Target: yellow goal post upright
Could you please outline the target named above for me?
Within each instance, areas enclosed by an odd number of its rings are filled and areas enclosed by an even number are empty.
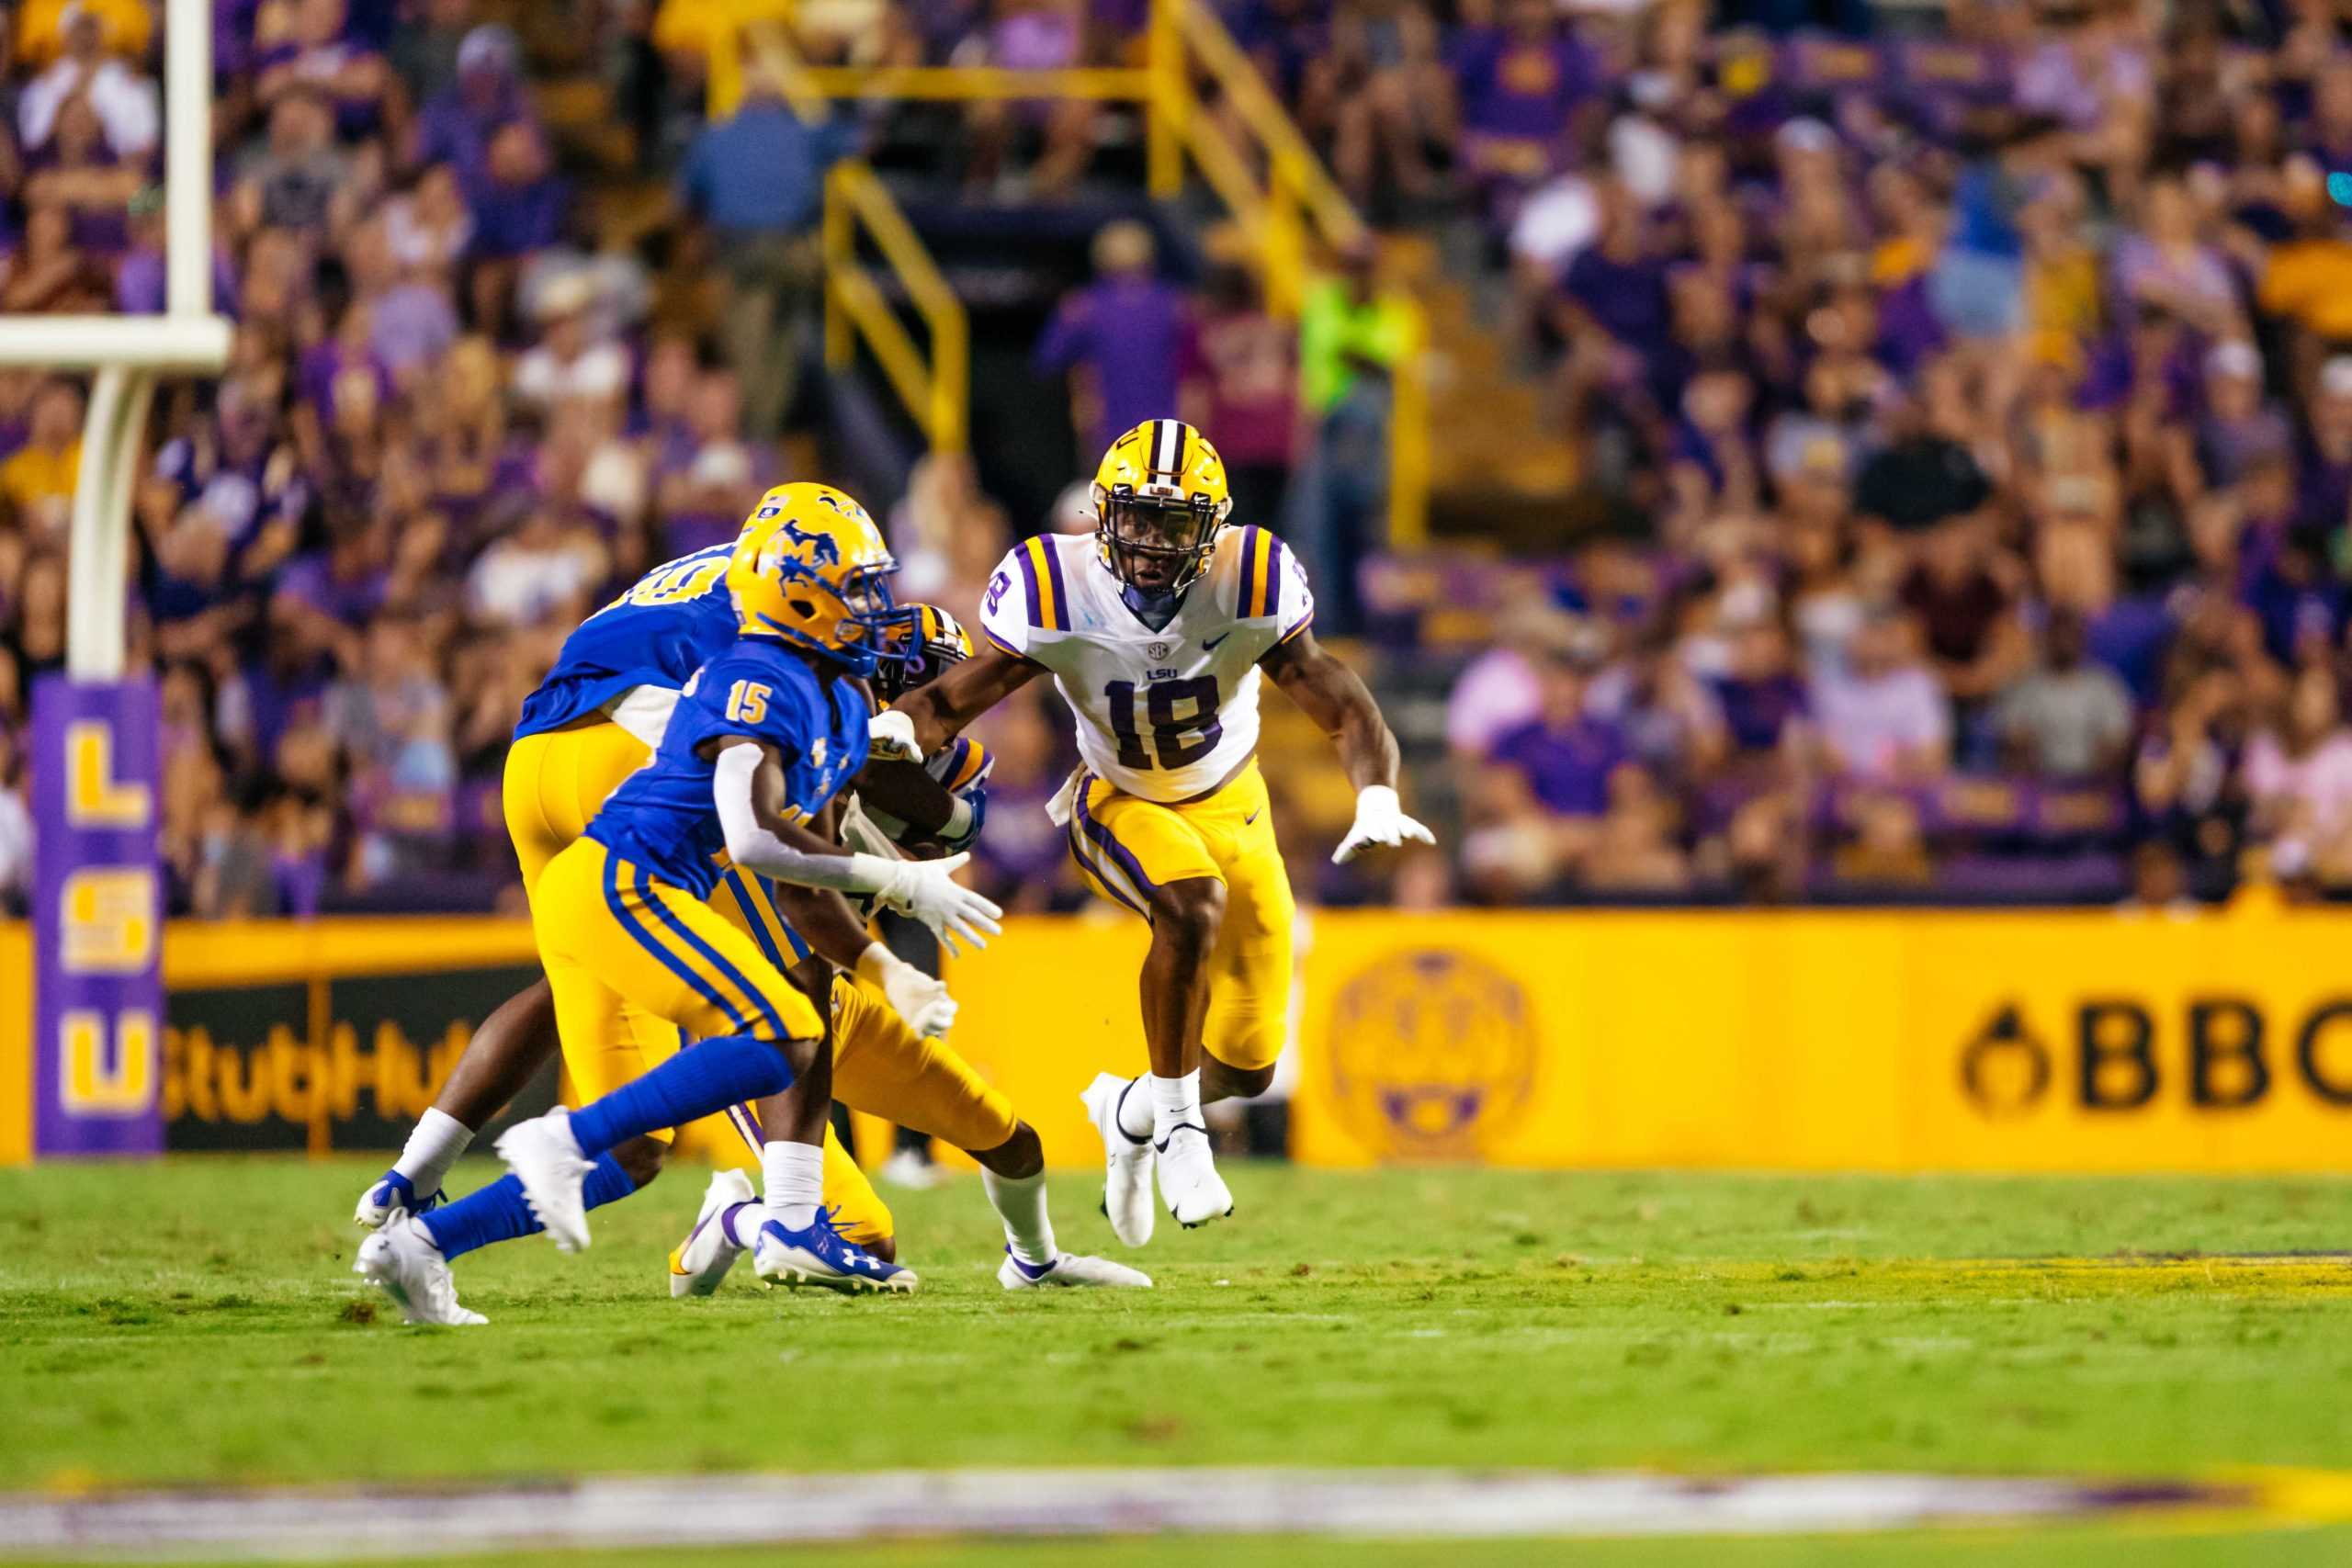
[[[131,501],[155,387],[165,375],[216,376],[228,363],[232,330],[213,301],[212,0],[164,0],[166,310],[160,316],[0,316],[0,366],[89,375],[90,389],[69,525],[67,668],[34,683],[28,765],[34,821],[32,1024],[22,1082],[0,1082],[0,1109],[26,1117],[35,1157],[160,1153],[163,884],[159,852],[156,697],[151,679],[126,668]]]

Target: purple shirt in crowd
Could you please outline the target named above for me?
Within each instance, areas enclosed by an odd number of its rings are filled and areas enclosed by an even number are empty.
[[[1535,797],[1554,814],[1569,817],[1598,817],[1607,811],[1609,776],[1632,755],[1625,737],[1619,727],[1588,716],[1565,726],[1552,726],[1540,720],[1506,732],[1496,743],[1489,761],[1521,772]]]
[[[1455,73],[1462,96],[1462,122],[1466,130],[1488,137],[1550,143],[1565,131],[1576,108],[1593,88],[1595,72],[1583,49],[1572,39],[1562,35],[1535,43],[1516,41],[1501,30],[1488,29],[1466,36],[1456,55]]]
[[[1102,426],[1090,437],[1090,445],[1103,446],[1118,434],[1149,419],[1170,417],[1176,412],[1180,368],[1185,357],[1190,319],[1185,295],[1177,288],[1154,278],[1122,276],[1105,279],[1066,299],[1036,345],[1034,363],[1040,376],[1051,376],[1081,365],[1094,376],[1102,405]]]
[[[1562,280],[1563,291],[1617,343],[1650,356],[1661,350],[1670,339],[1671,322],[1665,265],[1657,258],[1645,254],[1624,263],[1610,258],[1597,243],[1579,252],[1569,263]]]

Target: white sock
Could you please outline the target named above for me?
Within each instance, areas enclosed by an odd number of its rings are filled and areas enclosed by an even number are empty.
[[[759,1231],[770,1217],[770,1212],[763,1203],[750,1202],[731,1207],[722,1213],[720,1219],[722,1235],[728,1242],[740,1248],[751,1248]]]
[[[1009,1179],[982,1168],[981,1179],[989,1200],[1001,1218],[1012,1256],[1033,1268],[1044,1268],[1059,1256],[1047,1211],[1045,1174],[1042,1170],[1027,1178]]]
[[[763,1154],[765,1206],[786,1229],[803,1230],[812,1224],[822,1197],[822,1149],[820,1145],[773,1141],[764,1144]]]
[[[418,1121],[392,1168],[409,1179],[420,1200],[440,1189],[452,1164],[468,1149],[475,1133],[437,1108],[428,1108]]]
[[[1199,1092],[1199,1070],[1195,1070],[1177,1077],[1166,1077],[1155,1074],[1149,1077],[1149,1087],[1154,1116],[1153,1135],[1156,1140],[1163,1141],[1180,1125],[1204,1126]]]
[[[1118,1100],[1117,1122],[1122,1131],[1134,1139],[1141,1140],[1150,1137],[1154,1132],[1152,1098],[1149,1088],[1151,1079],[1147,1074],[1131,1080]]]

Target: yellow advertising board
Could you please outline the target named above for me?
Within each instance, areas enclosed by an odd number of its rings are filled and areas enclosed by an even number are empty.
[[[1467,1159],[1540,1167],[1753,1167],[1757,1168],[2285,1171],[2352,1169],[2352,913],[2255,906],[2182,918],[2095,912],[1324,912],[1314,916],[1302,970],[1293,1152],[1314,1165]],[[242,1053],[220,1082],[251,1089],[277,1052],[323,1083],[356,1087],[268,1109],[281,1146],[343,1149],[396,1139],[427,1083],[387,1099],[377,1077],[445,1072],[470,1026],[530,971],[528,928],[499,920],[327,919],[307,925],[171,926],[164,948],[177,1084],[202,1089],[232,1041]],[[1136,972],[1148,935],[1138,920],[1085,916],[1023,919],[949,976],[963,1007],[955,1043],[1036,1125],[1057,1166],[1091,1167],[1101,1155],[1076,1096],[1097,1071],[1142,1071]],[[0,925],[0,1160],[22,1158],[26,1039],[24,930]],[[188,1112],[175,1123],[174,1147],[244,1146],[254,1135]]]
[[[2352,919],[2341,914],[2249,910],[2176,919],[2112,913],[1699,912],[1320,917],[1302,1023],[1303,1076],[1295,1115],[1295,1153],[1314,1164],[1464,1157],[1526,1166],[1721,1166],[1884,1170],[2321,1170],[2352,1168]]]

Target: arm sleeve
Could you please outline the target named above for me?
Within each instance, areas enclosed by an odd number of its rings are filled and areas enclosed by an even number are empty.
[[[849,893],[873,893],[890,881],[891,863],[861,852],[842,856],[812,854],[793,849],[759,824],[752,797],[752,785],[763,754],[753,746],[732,746],[720,752],[714,770],[714,800],[729,854],[739,864],[779,881]]]

